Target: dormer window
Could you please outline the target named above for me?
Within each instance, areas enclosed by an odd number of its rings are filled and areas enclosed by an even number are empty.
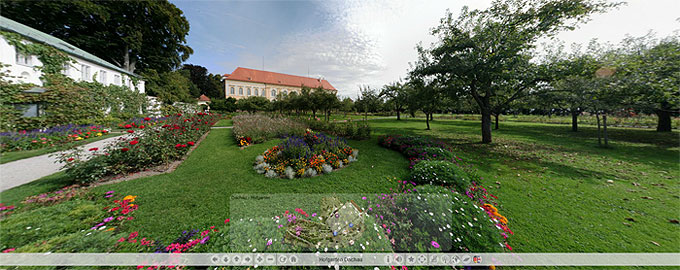
[[[31,66],[31,59],[32,59],[31,55],[27,55],[22,53],[17,50],[16,51],[16,62],[18,65]]]

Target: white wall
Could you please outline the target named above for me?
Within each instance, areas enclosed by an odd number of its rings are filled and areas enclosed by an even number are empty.
[[[105,85],[109,85],[113,84],[127,86],[131,89],[135,89],[140,92],[145,93],[145,82],[140,79],[135,87],[132,82],[129,75],[120,72],[91,62],[86,60],[71,56],[75,63],[69,63],[69,67],[61,72],[76,81],[86,81],[93,82],[93,76],[96,76],[95,80]],[[15,48],[11,45],[0,34],[0,63],[9,66],[2,69],[9,71],[9,75],[15,77],[8,80],[19,83],[31,83],[42,86],[40,78],[41,72],[33,67],[39,67],[43,65],[34,54],[30,56],[30,66],[23,65],[17,62],[17,57]],[[82,69],[82,65],[89,66],[89,76],[83,78]],[[101,76],[102,72],[105,72],[105,81]],[[120,81],[116,82],[116,76],[120,76]]]

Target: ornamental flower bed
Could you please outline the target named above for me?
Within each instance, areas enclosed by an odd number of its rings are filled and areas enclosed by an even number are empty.
[[[283,117],[273,117],[257,114],[245,114],[233,117],[233,134],[239,146],[242,147],[247,146],[253,143],[261,143],[267,140],[287,136],[295,135],[300,136],[304,135],[307,128],[305,124]]]
[[[215,115],[204,113],[198,113],[189,115],[176,114],[150,124],[146,122],[123,125],[128,135],[120,138],[102,149],[96,148],[88,149],[90,153],[84,154],[77,149],[60,154],[59,160],[64,164],[65,172],[81,183],[87,183],[99,180],[104,176],[136,172],[154,166],[166,164],[182,158],[187,152],[210,128],[219,119]]]
[[[57,146],[101,136],[108,134],[109,130],[97,125],[74,125],[70,124],[50,128],[28,131],[24,130],[16,132],[6,132],[0,133],[0,152],[31,150]]]
[[[388,135],[379,137],[378,140],[380,145],[400,152],[410,158],[412,173],[412,184],[425,184],[441,186],[451,189],[458,193],[463,193],[477,207],[484,210],[496,228],[500,230],[500,234],[505,240],[513,233],[508,226],[508,219],[499,213],[497,199],[499,199],[480,184],[483,178],[479,176],[471,164],[464,163],[461,158],[453,154],[452,148],[444,142],[423,137],[415,136]],[[509,250],[513,250],[505,241],[502,246]]]
[[[267,150],[261,155],[256,157],[254,169],[259,173],[271,178],[278,177],[283,177],[291,179],[298,177],[311,177],[332,172],[334,169],[338,169],[346,166],[350,163],[356,161],[358,157],[358,150],[354,149],[348,145],[345,139],[338,137],[331,137],[323,133],[307,130],[304,136],[291,136],[285,139],[282,143]]]

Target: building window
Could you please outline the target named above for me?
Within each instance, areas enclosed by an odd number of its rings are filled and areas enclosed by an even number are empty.
[[[69,76],[70,74],[70,65],[69,63],[65,63],[62,69],[62,74],[66,76]]]
[[[39,104],[15,104],[14,107],[18,110],[22,112],[22,116],[25,117],[39,117],[41,114],[40,108]]]
[[[114,84],[116,85],[120,85],[121,83],[121,79],[120,75],[114,75]]]
[[[282,93],[284,96],[288,94],[287,90],[283,90]]]
[[[90,79],[90,67],[86,65],[81,65],[81,79],[85,81],[89,81]]]
[[[250,96],[252,95],[251,90],[251,89],[249,86],[247,89],[247,95]]]
[[[266,89],[263,88],[261,92],[261,95],[264,97],[266,97]]]
[[[107,72],[102,70],[99,75],[99,79],[102,84],[106,84],[107,82]]]
[[[277,92],[277,90],[276,89],[272,89],[271,92],[271,96],[275,98],[276,98]]]
[[[239,87],[239,95],[243,95],[243,88],[241,87]]]
[[[233,95],[235,94],[235,90],[233,86],[231,87],[230,88],[230,94]]]
[[[257,88],[254,89],[254,94],[255,96],[259,96],[259,89]]]
[[[26,55],[16,50],[16,63],[20,65],[29,66],[31,66],[31,57],[30,55]]]

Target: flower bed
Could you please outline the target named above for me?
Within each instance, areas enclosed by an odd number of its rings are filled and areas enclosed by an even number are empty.
[[[358,156],[358,150],[350,148],[345,139],[338,137],[331,137],[323,133],[307,130],[304,136],[291,136],[285,139],[282,143],[267,150],[261,155],[256,158],[254,169],[259,173],[271,178],[278,177],[285,177],[291,179],[298,177],[311,177],[322,174],[331,172],[335,169],[338,169],[346,166],[350,163],[356,161]]]
[[[471,164],[465,164],[460,157],[454,155],[451,147],[444,142],[423,137],[415,136],[388,135],[379,137],[378,141],[380,145],[400,152],[407,156],[411,162],[410,168],[412,169],[412,184],[428,184],[424,186],[436,185],[452,189],[458,193],[465,194],[470,201],[478,208],[483,210],[496,228],[501,230],[500,235],[505,239],[514,233],[507,227],[508,219],[499,213],[498,208],[497,197],[490,193],[480,184],[482,179]],[[501,246],[511,250],[513,249],[505,242]],[[419,190],[423,186],[418,186]]]
[[[71,125],[56,126],[51,128],[28,131],[23,130],[18,132],[6,132],[0,133],[0,152],[31,150],[62,145],[73,142],[84,140],[91,138],[103,136],[110,131],[99,125]]]
[[[305,124],[283,117],[273,117],[257,114],[246,114],[233,117],[233,133],[237,142],[240,147],[244,147],[253,143],[261,143],[267,140],[284,136],[289,136],[293,135],[302,136],[307,128]]]
[[[144,122],[140,124],[127,124],[123,126],[127,129],[127,135],[108,145],[103,149],[93,148],[89,150],[93,156],[89,160],[85,158],[82,152],[77,149],[60,154],[60,161],[65,164],[66,173],[72,176],[77,181],[84,183],[95,181],[105,176],[139,171],[149,167],[164,164],[180,159],[196,142],[204,134],[209,131],[211,126],[218,120],[217,116],[205,113],[199,113],[191,115],[176,114],[148,125]]]
[[[338,136],[350,139],[361,140],[370,138],[371,131],[370,127],[366,121],[358,121],[346,120],[339,122],[329,122],[323,121],[317,118],[316,119],[310,118],[302,118],[301,120],[311,129],[321,131],[334,136]]]

